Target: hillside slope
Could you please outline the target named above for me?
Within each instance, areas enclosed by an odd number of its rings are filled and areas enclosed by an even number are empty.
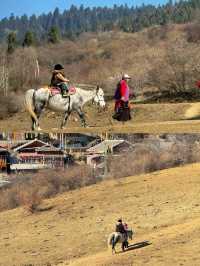
[[[82,86],[85,88],[94,88],[98,84],[104,89],[105,93],[111,97],[114,93],[117,83],[121,77],[122,73],[128,73],[132,78],[130,82],[130,87],[137,96],[137,101],[143,97],[151,98],[151,102],[160,99],[173,102],[177,101],[190,101],[199,99],[200,95],[199,91],[196,87],[196,83],[199,78],[199,63],[200,57],[199,38],[199,26],[195,24],[183,24],[181,25],[171,24],[167,26],[154,26],[135,33],[126,33],[118,31],[103,32],[99,33],[85,33],[80,35],[79,38],[73,41],[68,40],[62,41],[54,45],[46,44],[36,47],[17,48],[15,52],[9,57],[9,84],[7,93],[2,92],[3,97],[0,100],[0,119],[5,119],[13,115],[17,112],[21,112],[21,99],[27,89],[34,88],[49,84],[51,77],[54,64],[59,63],[63,64],[66,76],[70,79],[70,84],[74,86]],[[34,77],[35,63],[35,58],[39,59],[40,73],[39,77]],[[0,52],[0,58],[5,58],[5,50],[2,48]],[[189,41],[191,33],[197,38]],[[19,118],[23,119],[20,115]]]
[[[44,202],[42,206],[45,210],[34,214],[29,214],[22,208],[0,213],[0,265],[64,265],[71,263],[78,265],[82,264],[89,265],[134,265],[159,265],[199,265],[200,258],[198,250],[199,246],[200,218],[200,206],[199,202],[200,198],[199,178],[200,164],[193,164],[182,167],[156,172],[150,174],[130,177],[114,181],[105,181],[100,184],[63,194]],[[116,219],[122,216],[135,231],[135,236],[132,244],[148,241],[151,245],[139,248],[133,247],[127,252],[113,256],[107,250],[107,236],[113,229]],[[45,211],[47,206],[52,208]]]

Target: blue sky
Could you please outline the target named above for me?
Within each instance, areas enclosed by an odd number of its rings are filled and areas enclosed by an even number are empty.
[[[5,17],[9,17],[12,12],[16,16],[20,16],[26,13],[29,16],[35,13],[36,15],[40,15],[42,13],[49,13],[47,12],[52,11],[57,7],[62,11],[65,9],[69,9],[72,4],[79,6],[82,4],[86,7],[87,6],[93,7],[94,6],[112,6],[115,4],[119,5],[127,3],[130,6],[134,6],[138,5],[139,6],[143,3],[148,4],[150,3],[155,5],[162,4],[168,2],[165,0],[111,0],[88,0],[86,1],[80,0],[29,0],[1,0],[0,13],[0,19],[4,18]]]

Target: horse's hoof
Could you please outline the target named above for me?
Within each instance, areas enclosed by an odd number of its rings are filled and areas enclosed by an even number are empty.
[[[82,124],[82,127],[86,128],[90,127],[86,124]]]

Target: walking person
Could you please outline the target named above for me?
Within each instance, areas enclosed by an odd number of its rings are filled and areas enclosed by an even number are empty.
[[[114,98],[115,100],[115,114],[113,115],[113,119],[115,119],[119,121],[127,121],[131,119],[129,103],[130,90],[128,84],[128,83],[131,78],[128,74],[123,74],[122,78],[117,85]]]

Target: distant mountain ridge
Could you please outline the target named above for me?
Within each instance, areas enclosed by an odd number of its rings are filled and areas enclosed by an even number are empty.
[[[85,8],[82,4],[79,8],[73,5],[72,5],[70,9],[60,13],[59,8],[57,8],[52,12],[38,16],[34,15],[30,16],[24,15],[20,17],[15,17],[12,13],[9,18],[5,18],[0,21],[0,41],[6,40],[8,33],[12,31],[16,31],[18,41],[22,41],[27,31],[33,32],[38,42],[43,41],[47,39],[48,33],[52,27],[56,27],[59,30],[61,38],[67,38],[72,39],[84,32],[97,32],[108,31],[116,29],[128,32],[136,32],[153,25],[164,25],[170,23],[184,23],[192,21],[199,17],[200,11],[200,0],[181,1],[174,3],[170,0],[167,4],[156,7],[152,5],[143,5],[140,7],[129,7],[126,5],[116,6],[115,4],[112,8],[104,7]]]

